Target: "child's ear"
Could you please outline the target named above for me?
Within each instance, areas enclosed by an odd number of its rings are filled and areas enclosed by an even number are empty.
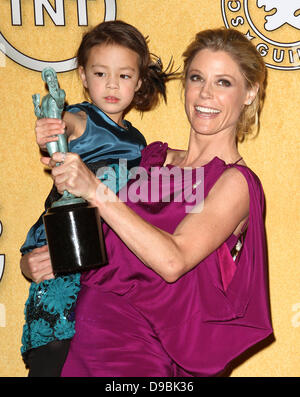
[[[139,79],[136,86],[135,91],[136,92],[139,90],[142,84],[142,80],[140,79]]]
[[[79,66],[78,70],[80,78],[81,78],[83,86],[88,89],[87,84],[86,76],[84,68],[85,67]]]

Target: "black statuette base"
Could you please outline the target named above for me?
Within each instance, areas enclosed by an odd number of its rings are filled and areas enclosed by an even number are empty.
[[[43,217],[52,265],[54,274],[71,273],[88,270],[96,267],[100,267],[107,264],[107,259],[100,219],[97,209],[93,207],[89,207],[86,203],[81,204],[68,205],[50,208]]]

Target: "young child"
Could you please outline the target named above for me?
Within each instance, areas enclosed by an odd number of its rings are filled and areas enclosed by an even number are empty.
[[[142,111],[147,111],[155,107],[161,95],[166,101],[166,81],[173,75],[162,71],[161,62],[151,58],[146,40],[136,28],[121,21],[102,22],[84,36],[77,52],[78,70],[84,88],[89,97],[89,102],[68,106],[61,119],[41,119],[36,122],[37,143],[43,151],[46,147],[46,143],[58,139],[52,136],[66,132],[69,144],[69,151],[77,153],[94,173],[102,166],[112,166],[118,172],[118,159],[126,159],[128,169],[139,164],[141,151],[147,144],[142,134],[122,117],[132,108]],[[25,324],[23,330],[21,353],[29,370],[29,376],[59,376],[67,354],[70,341],[74,333],[74,308],[80,287],[80,274],[72,274],[54,277],[52,270],[42,218],[44,212],[29,231],[25,242],[21,248],[22,257],[20,263],[23,274],[32,281],[25,307]],[[46,210],[59,196],[54,186],[45,203]]]

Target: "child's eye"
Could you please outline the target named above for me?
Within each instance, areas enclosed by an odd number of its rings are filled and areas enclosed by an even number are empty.
[[[231,86],[231,82],[228,80],[224,79],[220,79],[218,82],[218,85],[225,87],[229,87]]]
[[[102,77],[106,74],[103,72],[96,72],[95,75],[99,77]]]
[[[119,76],[123,79],[129,79],[132,77],[126,74],[122,74]]]

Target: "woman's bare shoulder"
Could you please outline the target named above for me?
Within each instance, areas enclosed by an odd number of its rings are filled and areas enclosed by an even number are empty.
[[[171,164],[176,166],[176,165],[180,164],[181,160],[185,157],[186,151],[184,150],[179,150],[168,148],[167,153],[166,159],[164,165]]]

